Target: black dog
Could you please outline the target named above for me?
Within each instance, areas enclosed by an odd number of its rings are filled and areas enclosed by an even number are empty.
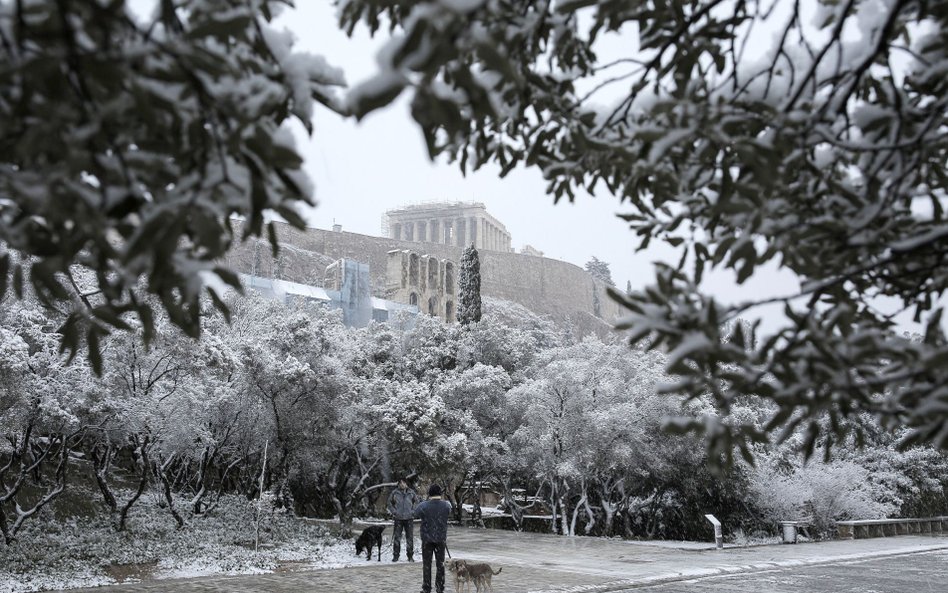
[[[377,545],[378,549],[378,561],[381,561],[382,533],[385,528],[383,524],[366,527],[358,537],[355,543],[357,556],[361,554],[364,549],[367,553],[367,560],[371,560],[371,552],[373,545]]]

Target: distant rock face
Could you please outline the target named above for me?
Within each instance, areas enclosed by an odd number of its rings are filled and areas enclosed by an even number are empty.
[[[438,316],[453,322],[457,290],[455,262],[460,261],[463,248],[452,245],[414,242],[345,232],[316,229],[299,230],[276,222],[278,238],[282,246],[278,258],[274,259],[266,242],[250,241],[235,245],[224,262],[238,272],[322,286],[327,266],[340,259],[348,259],[369,264],[372,290],[375,296],[409,304],[417,304],[422,312],[428,313],[428,300],[436,294],[426,294],[432,259],[439,261],[438,278],[445,287],[443,300],[437,304]],[[579,266],[545,257],[507,252],[483,250],[480,254],[482,296],[515,302],[540,315],[551,315],[556,321],[571,320],[573,325],[581,319],[582,333],[604,333],[619,314],[618,305],[607,296],[605,283],[593,278]],[[403,290],[401,274],[410,272],[410,258],[407,268],[389,264],[391,251],[414,252],[418,257],[419,288],[422,282],[422,262],[424,261],[426,299],[422,303],[422,294],[417,292],[418,303],[410,303],[411,292]],[[447,316],[448,291],[442,274],[447,274],[447,263],[451,263],[451,288],[452,314]]]

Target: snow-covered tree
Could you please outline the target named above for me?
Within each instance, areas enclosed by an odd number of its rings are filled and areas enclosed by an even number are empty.
[[[463,251],[458,273],[458,288],[457,319],[460,324],[465,325],[481,321],[481,284],[480,265],[478,252],[474,246],[470,245]]]
[[[822,536],[835,533],[835,520],[886,518],[897,510],[885,485],[876,480],[869,469],[851,461],[834,461],[827,463],[815,461],[805,465],[791,460],[788,467],[775,466],[770,459],[762,458],[760,466],[754,469],[749,482],[751,502],[761,508],[772,521],[805,518],[812,522],[814,530]]]
[[[508,413],[517,415],[523,423],[509,439],[510,448],[526,458],[539,479],[549,485],[544,491],[554,515],[554,528],[564,535],[573,535],[581,513],[588,530],[593,528],[598,516],[590,507],[603,496],[602,488],[606,489],[605,502],[610,502],[618,483],[627,473],[645,465],[641,460],[648,456],[659,457],[659,452],[646,447],[663,416],[671,412],[673,401],[655,396],[655,383],[660,377],[660,367],[640,364],[651,357],[633,360],[622,346],[604,344],[598,340],[588,339],[579,344],[549,350],[539,355],[533,376],[508,392]]]
[[[265,215],[272,212],[302,228],[298,207],[312,203],[311,190],[286,122],[293,117],[309,130],[314,101],[336,110],[332,87],[342,85],[342,75],[321,58],[293,52],[291,34],[270,28],[269,21],[289,0],[192,0],[155,2],[154,12],[141,19],[122,1],[106,2],[45,0],[18,2],[0,1],[0,193],[0,297],[9,285],[19,296],[27,281],[45,304],[66,302],[73,312],[62,327],[63,345],[74,352],[85,342],[94,366],[99,367],[99,339],[112,328],[128,328],[124,314],[133,313],[142,323],[146,340],[152,336],[155,302],[174,323],[193,336],[199,332],[200,296],[208,274],[237,287],[237,276],[216,263],[235,241],[264,234]],[[79,268],[93,270],[91,285],[80,286],[75,277]],[[232,215],[245,218],[240,237],[235,236]],[[274,251],[278,243],[272,226],[266,225]]]
[[[446,154],[464,170],[493,161],[505,174],[520,164],[541,169],[555,200],[601,189],[630,205],[625,216],[643,247],[660,240],[682,251],[677,263],[657,264],[655,281],[641,292],[614,295],[629,313],[619,326],[629,330],[633,342],[645,340],[670,352],[676,392],[695,397],[708,392],[724,414],[734,399],[752,393],[777,403],[765,430],[790,434],[801,425],[808,429],[800,447],[808,453],[829,427],[828,447],[857,425],[843,420],[866,410],[890,427],[907,426],[904,443],[929,442],[948,448],[948,413],[941,386],[948,383],[948,344],[942,326],[942,295],[948,286],[945,162],[948,158],[948,85],[943,74],[948,59],[948,13],[939,6],[909,2],[817,0],[806,4],[704,0],[651,0],[635,3],[578,1],[505,3],[493,0],[459,3],[353,0],[344,4],[340,20],[349,30],[362,21],[373,31],[389,20],[396,34],[381,56],[382,73],[351,92],[348,102],[359,116],[410,91],[413,113],[425,135],[431,155]],[[706,269],[731,272],[740,284],[776,264],[798,277],[800,290],[724,304],[701,288]],[[770,320],[777,329],[758,339],[721,333],[721,325],[770,302],[784,305]],[[735,424],[692,425],[725,447],[746,437]],[[904,337],[892,318],[904,309],[927,326],[920,341]]]
[[[601,260],[594,256],[586,263],[584,267],[587,273],[608,285],[613,286],[615,285],[611,275],[611,271],[608,263]]]
[[[86,428],[93,387],[91,370],[83,364],[68,365],[59,352],[56,320],[50,319],[33,298],[16,302],[6,299],[0,307],[0,444],[0,534],[6,544],[11,544],[26,521],[34,518],[65,491],[68,471],[75,471],[73,455]]]

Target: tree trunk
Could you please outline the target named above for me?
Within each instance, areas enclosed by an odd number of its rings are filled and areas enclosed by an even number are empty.
[[[21,466],[20,479],[15,486],[18,491],[23,477],[32,473],[37,476],[41,465],[51,451],[58,446],[55,456],[59,458],[56,469],[54,485],[29,509],[23,510],[15,500],[16,491],[7,491],[0,499],[0,514],[6,513],[2,508],[2,503],[13,499],[16,516],[12,523],[9,523],[4,514],[0,527],[7,545],[13,544],[16,535],[26,520],[33,516],[63,492],[66,484],[66,471],[68,464],[70,446],[68,441],[82,431],[69,435],[49,436],[49,443],[38,458],[32,454],[28,465],[24,464],[22,454],[20,458]],[[29,447],[30,443],[24,442],[25,446]]]
[[[579,513],[582,509],[582,505],[585,503],[586,499],[585,495],[583,495],[574,507],[571,518],[569,530],[569,535],[571,536],[576,534],[576,525]]]
[[[569,493],[569,488],[568,483],[564,480],[561,487],[558,492],[558,501],[560,508],[560,526],[561,534],[567,536],[573,535],[569,527],[569,503],[568,499]]]
[[[454,519],[458,524],[461,524],[463,520],[463,509],[462,505],[464,500],[464,482],[463,477],[452,490],[456,504],[453,505]]]
[[[12,541],[12,537],[10,533],[5,513],[6,512],[1,501],[0,503],[0,532],[6,545],[10,545]]]
[[[614,491],[623,485],[623,479],[613,481],[611,477],[599,482],[599,490],[601,505],[604,514],[603,521],[603,535],[607,537],[612,536],[616,512],[619,505],[613,501]]]
[[[150,466],[147,454],[148,439],[147,435],[139,446],[139,455],[140,477],[138,487],[135,493],[123,506],[119,514],[119,518],[117,526],[117,531],[124,531],[126,527],[127,517],[132,506],[136,503],[143,493],[148,481]]]
[[[118,504],[107,482],[107,476],[113,459],[114,451],[110,443],[105,445],[105,449],[100,458],[98,446],[94,446],[91,451],[95,478],[106,505],[112,514],[117,513]]]
[[[583,506],[585,510],[587,518],[587,522],[584,527],[584,535],[590,535],[595,527],[596,521],[595,513],[590,505],[588,496],[584,492],[583,499]]]
[[[475,484],[475,489],[471,516],[476,525],[482,528],[486,527],[482,518],[482,511],[480,503],[482,492],[482,482],[478,480]]]
[[[192,515],[198,515],[202,514],[203,503],[203,499],[207,492],[207,474],[212,459],[210,451],[211,447],[205,447],[200,461],[198,467],[198,474],[196,477],[196,492],[190,503]]]
[[[515,531],[521,532],[523,529],[523,509],[515,499],[513,493],[511,484],[509,479],[504,479],[502,483],[504,494],[504,503],[510,513],[514,526]]]
[[[178,529],[182,529],[185,525],[184,520],[174,507],[173,498],[171,490],[171,485],[166,473],[174,458],[173,454],[160,467],[157,463],[153,463],[154,472],[160,482],[162,487],[162,491],[170,513],[176,522]]]
[[[352,518],[347,507],[337,495],[333,494],[332,499],[339,518],[340,530],[340,535],[345,538],[352,537]]]
[[[239,458],[232,461],[225,469],[221,476],[215,496],[213,501],[204,508],[202,514],[206,516],[214,510],[218,505],[222,495],[226,487],[228,476],[231,470],[242,462],[243,458]]]
[[[558,524],[559,508],[556,481],[551,479],[550,483],[551,485],[550,498],[551,520],[551,532],[557,534]]]
[[[568,522],[569,518],[569,509],[567,500],[565,494],[561,493],[558,501],[560,508],[560,531],[561,535],[568,536],[572,535],[569,530],[569,526]]]
[[[604,512],[603,535],[609,538],[612,534],[617,505],[608,500],[603,499],[601,504]]]

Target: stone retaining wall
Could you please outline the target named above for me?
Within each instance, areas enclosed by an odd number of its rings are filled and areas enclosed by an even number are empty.
[[[420,254],[460,262],[462,249],[454,246],[404,241],[345,232],[316,229],[299,230],[277,222],[277,234],[282,246],[278,260],[273,260],[268,242],[252,240],[235,246],[225,260],[229,266],[241,272],[266,277],[275,277],[300,283],[321,285],[326,266],[339,259],[348,258],[369,264],[374,296],[390,298],[385,294],[388,252],[392,250],[410,250]],[[480,250],[479,254],[481,263],[482,295],[519,303],[537,314],[550,315],[558,319],[568,318],[586,325],[597,325],[588,319],[596,315],[609,324],[619,315],[618,305],[606,296],[604,283],[594,279],[581,268],[573,264],[549,258],[522,254]],[[598,296],[598,316],[596,308],[594,293]]]

